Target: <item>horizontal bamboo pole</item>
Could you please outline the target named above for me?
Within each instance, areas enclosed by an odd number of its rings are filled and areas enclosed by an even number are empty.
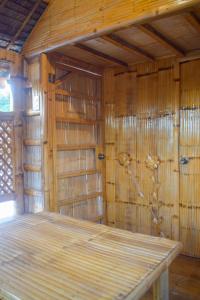
[[[99,196],[102,196],[102,192],[97,192],[93,193],[90,193],[92,194],[78,196],[74,199],[73,197],[73,199],[69,199],[58,201],[58,207],[64,206],[66,205],[70,205],[76,203],[77,203],[88,200],[94,199]]]
[[[61,89],[56,89],[55,92],[56,95],[60,95],[64,96],[75,97],[79,99],[82,99],[90,101],[93,100],[97,101],[101,101],[101,99],[100,98],[96,96],[88,95],[87,94],[75,91],[69,91]]]
[[[24,164],[24,171],[35,172],[41,172],[41,166],[34,165],[30,164]]]
[[[96,174],[98,171],[94,169],[95,170],[84,170],[82,171],[68,172],[60,174],[58,174],[58,179],[60,179],[72,177],[76,177],[86,175]]]
[[[71,123],[76,124],[92,125],[96,124],[96,121],[92,120],[80,119],[73,119],[62,117],[56,117],[56,121],[59,122]]]
[[[96,147],[97,146],[93,144],[77,145],[72,145],[61,144],[57,145],[57,150],[59,151],[63,151],[67,150],[65,151],[76,150],[80,150],[91,149],[95,149]]]
[[[29,188],[31,189],[24,189],[24,194],[28,196],[33,196],[38,197],[42,196],[42,191],[36,190],[37,189],[33,189]]]
[[[42,143],[43,142],[39,139],[24,139],[24,145],[27,146],[40,146]]]
[[[34,111],[28,110],[30,111],[25,111],[24,114],[25,117],[29,117],[40,116],[40,111]]]

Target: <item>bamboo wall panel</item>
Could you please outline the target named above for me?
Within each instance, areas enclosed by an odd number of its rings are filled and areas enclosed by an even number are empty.
[[[181,69],[181,99],[180,122],[180,157],[185,157],[189,158],[189,164],[181,165],[180,172],[180,231],[181,237],[184,247],[184,253],[196,256],[200,256],[200,197],[199,199],[200,191],[200,129],[200,59],[182,64]]]
[[[139,0],[133,2],[129,0],[118,0],[117,2],[112,0],[103,1],[95,0],[91,1],[87,0],[79,0],[78,2],[74,0],[58,0],[56,1],[50,1],[49,5],[41,18],[30,35],[25,45],[24,49],[25,55],[33,55],[51,50],[63,45],[74,43],[72,42],[83,40],[87,37],[93,37],[98,34],[106,33],[114,29],[119,29],[128,25],[144,21],[150,18],[154,18],[166,14],[172,13],[182,9],[194,6],[195,4],[199,4],[199,1],[195,0],[180,1],[176,0],[168,0],[167,2],[163,0],[151,1]]]
[[[102,220],[104,212],[102,175],[101,168],[97,160],[98,150],[102,145],[102,133],[100,121],[101,113],[101,80],[86,74],[64,70],[58,67],[55,70],[56,77],[55,90],[55,111],[54,116],[55,124],[54,139],[52,143],[55,155],[53,155],[54,165],[54,181],[56,181],[55,207],[61,214],[65,214],[76,218],[87,219],[98,222]]]
[[[174,76],[171,62],[163,69],[159,70],[159,66],[154,65],[138,66],[137,69],[130,73],[122,73],[112,77],[108,85],[114,85],[116,88],[110,98],[105,99],[106,115],[105,125],[107,134],[106,135],[106,178],[108,219],[108,223],[115,226],[141,232],[148,234],[157,234],[158,231],[168,237],[172,237],[173,221],[173,208],[176,200],[176,191],[178,187],[173,185],[176,175],[173,169],[174,154],[173,149],[175,99],[174,88]],[[119,157],[120,153],[126,153],[130,155],[131,159],[130,169],[133,175],[127,174],[126,169],[119,162]],[[146,167],[146,162],[148,155],[159,158],[159,167],[154,173]],[[161,220],[159,225],[155,225],[153,221],[152,208],[156,208],[157,217]],[[133,180],[136,180],[139,190],[144,193],[144,197],[140,197]],[[155,185],[152,180],[152,176],[155,176],[157,181],[157,190],[155,191]]]
[[[30,213],[34,212],[38,212],[44,210],[44,190],[43,169],[44,165],[43,154],[43,134],[44,128],[42,120],[42,112],[44,97],[41,85],[40,58],[36,57],[35,59],[28,61],[25,71],[28,79],[26,89],[26,102],[24,114],[24,121],[23,125],[24,135],[24,148],[23,152],[24,170],[24,193],[25,211]],[[29,143],[25,142],[29,140]]]
[[[200,153],[200,136],[199,132],[200,124],[200,71],[200,60],[196,60],[179,64],[174,60],[165,60],[155,63],[136,65],[130,73],[119,72],[113,69],[106,70],[104,82],[105,122],[106,164],[106,192],[108,225],[148,234],[161,235],[175,239],[180,239],[184,245],[184,253],[195,256],[200,256],[199,215],[199,198],[200,192],[199,183],[200,165],[199,161]],[[124,164],[129,164],[128,168],[121,162],[120,157],[121,153],[131,161],[126,160]],[[182,157],[189,158],[189,163],[183,165],[179,162]],[[143,192],[143,198],[139,193]],[[157,165],[154,170],[153,164]]]
[[[86,149],[84,150],[63,151],[59,151],[57,154],[57,169],[58,175],[61,175],[66,172],[84,171],[89,170],[94,170],[96,167],[96,163],[95,150],[93,149]]]

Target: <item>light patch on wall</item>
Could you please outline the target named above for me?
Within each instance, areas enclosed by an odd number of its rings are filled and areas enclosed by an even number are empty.
[[[16,212],[15,201],[8,201],[0,203],[0,222],[6,221],[6,220],[11,218],[15,216],[16,214]]]

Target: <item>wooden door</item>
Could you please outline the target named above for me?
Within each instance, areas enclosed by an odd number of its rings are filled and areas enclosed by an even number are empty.
[[[49,145],[52,150],[53,186],[53,195],[51,198],[50,209],[72,217],[102,222],[104,213],[103,196],[103,181],[102,177],[103,167],[103,161],[98,161],[98,155],[101,151],[103,147],[101,117],[101,81],[98,77],[92,76],[85,72],[73,71],[66,68],[56,66],[54,70],[55,72],[55,83],[51,84],[49,95]]]

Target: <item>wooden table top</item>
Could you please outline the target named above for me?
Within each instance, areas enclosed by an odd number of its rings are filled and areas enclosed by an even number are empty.
[[[67,299],[91,300],[102,299],[106,300],[139,299],[159,276],[164,269],[168,266],[181,250],[181,244],[177,242],[166,239],[139,234],[113,228],[107,226],[79,220],[53,213],[41,213],[33,215],[23,215],[8,223],[0,224],[0,299],[54,300]]]

